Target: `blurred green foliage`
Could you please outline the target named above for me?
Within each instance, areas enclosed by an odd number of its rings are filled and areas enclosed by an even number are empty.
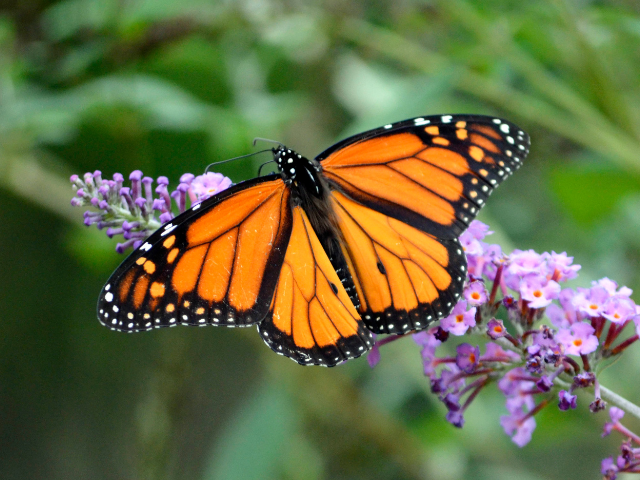
[[[362,358],[335,369],[302,368],[269,352],[253,330],[179,329],[127,336],[107,331],[94,319],[95,300],[103,282],[120,260],[106,237],[81,227],[81,212],[70,208],[69,174],[100,169],[106,175],[140,169],[150,176],[166,175],[174,182],[185,172],[201,173],[208,163],[249,152],[253,136],[275,138],[310,156],[346,135],[413,116],[440,113],[486,113],[508,117],[532,135],[532,151],[525,167],[496,192],[481,218],[492,226],[504,248],[568,251],[582,267],[581,284],[605,275],[638,290],[640,284],[640,5],[633,0],[536,0],[459,0],[348,2],[145,0],[13,0],[0,4],[0,369],[0,478],[279,479],[497,479],[596,478],[601,458],[616,453],[617,439],[600,439],[603,416],[586,413],[587,397],[580,397],[579,412],[542,411],[532,443],[520,451],[498,427],[504,401],[495,389],[482,393],[469,410],[465,427],[459,431],[444,422],[442,406],[434,402],[422,373],[417,347],[408,339],[384,347],[382,363],[372,372]],[[604,377],[607,385],[632,399],[640,399],[639,352],[631,351]],[[219,170],[237,181],[255,176],[260,158],[222,165]]]

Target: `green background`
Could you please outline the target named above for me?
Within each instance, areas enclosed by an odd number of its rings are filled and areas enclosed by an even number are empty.
[[[174,186],[182,172],[201,173],[208,163],[251,152],[253,136],[274,138],[310,157],[347,135],[414,116],[442,113],[479,113],[507,117],[532,135],[532,151],[524,167],[496,192],[479,218],[490,224],[503,248],[567,251],[583,269],[577,286],[606,275],[634,289],[640,288],[640,9],[638,1],[537,0],[454,0],[373,2],[249,0],[212,2],[189,0],[13,0],[0,3],[0,479],[256,479],[598,479],[600,459],[617,453],[620,437],[599,438],[606,414],[588,414],[589,395],[580,395],[578,410],[564,413],[552,406],[541,412],[531,444],[518,449],[498,426],[505,402],[495,386],[485,389],[468,410],[462,431],[444,422],[444,407],[435,400],[422,373],[418,348],[408,337],[383,348],[381,364],[372,371],[363,358],[333,369],[304,368],[270,352],[253,329],[172,329],[137,335],[116,334],[100,326],[95,317],[96,295],[121,258],[103,232],[82,227],[82,209],[71,209],[69,174],[101,169],[105,176],[140,169],[150,176],[167,175]],[[635,344],[602,378],[604,384],[635,401],[640,401],[639,350]],[[220,166],[235,182],[255,176],[260,156]]]

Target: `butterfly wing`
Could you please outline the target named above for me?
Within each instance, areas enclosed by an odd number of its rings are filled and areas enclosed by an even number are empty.
[[[465,277],[466,259],[458,239],[439,239],[396,219],[371,209],[336,191],[331,193],[331,199],[343,240],[343,253],[349,267],[360,302],[360,313],[368,329],[376,333],[386,333],[400,334],[427,328],[431,322],[448,314],[460,297]]]
[[[306,213],[299,207],[294,207],[291,235],[271,306],[265,320],[258,325],[259,332],[266,344],[276,352],[289,357],[303,365],[315,365],[333,366],[347,359],[357,357],[369,350],[372,344],[372,334],[366,329],[311,225]]]
[[[363,133],[340,142],[318,156],[325,176],[332,189],[331,200],[343,240],[343,249],[361,304],[359,309],[367,328],[377,333],[403,333],[427,328],[430,323],[449,314],[460,297],[466,273],[466,260],[457,237],[466,229],[495,187],[519,167],[529,148],[529,137],[513,123],[492,117],[461,115],[416,118]]]
[[[202,325],[249,326],[262,320],[269,309],[291,231],[290,191],[278,175],[271,175],[239,184],[193,207],[159,229],[116,270],[103,289],[98,301],[98,317],[103,324],[115,330],[132,332],[179,324]]]
[[[363,133],[340,142],[318,156],[325,176],[333,186],[364,205],[440,238],[456,238],[466,229],[495,187],[520,166],[529,149],[529,136],[515,125],[505,120],[490,117],[463,115],[447,115],[416,118]]]

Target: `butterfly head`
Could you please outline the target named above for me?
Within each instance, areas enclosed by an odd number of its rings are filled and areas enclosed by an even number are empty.
[[[319,167],[315,165],[312,161],[283,145],[273,149],[274,160],[285,183],[291,185],[294,191],[304,190],[306,193],[310,193],[319,198],[322,194],[322,185],[318,173]]]

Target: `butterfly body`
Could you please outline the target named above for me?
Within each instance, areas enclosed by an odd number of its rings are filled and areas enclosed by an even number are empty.
[[[449,313],[460,297],[466,273],[466,259],[458,239],[496,185],[517,168],[528,151],[529,139],[523,131],[505,120],[481,116],[447,115],[417,118],[389,125],[345,139],[311,160],[282,145],[272,150],[279,173],[243,182],[191,208],[158,230],[116,270],[105,286],[98,302],[98,318],[113,330],[132,332],[179,324],[190,325],[256,326],[268,347],[304,365],[334,365],[367,352],[372,344],[372,333],[401,334],[424,329]]]

